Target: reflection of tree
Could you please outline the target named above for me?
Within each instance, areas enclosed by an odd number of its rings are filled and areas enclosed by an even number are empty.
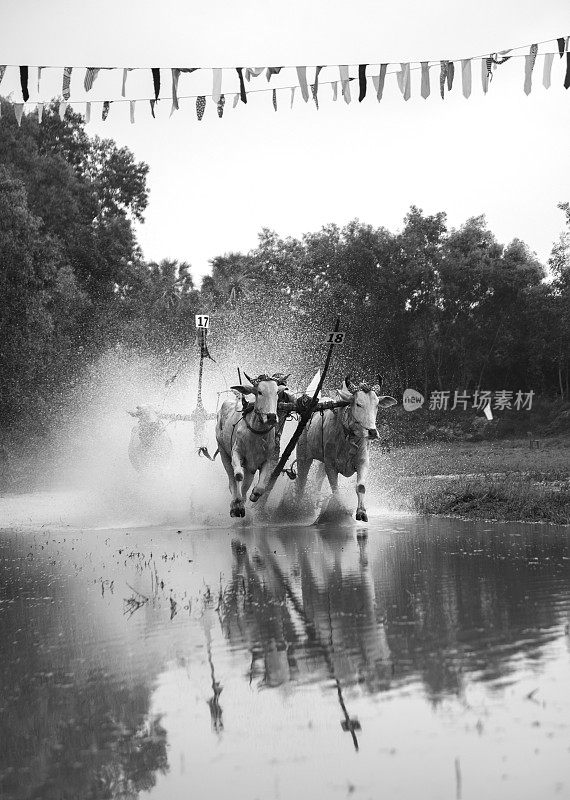
[[[8,574],[10,559],[6,559],[4,568],[7,585],[0,590],[0,600],[10,596],[10,579],[19,590],[19,599],[1,619],[2,641],[13,643],[13,648],[5,647],[0,674],[0,796],[17,800],[75,800],[86,798],[93,800],[134,800],[155,785],[156,775],[167,771],[166,733],[159,718],[149,711],[153,675],[142,669],[138,675],[132,675],[132,664],[122,642],[101,645],[103,649],[113,648],[99,659],[100,667],[81,666],[94,660],[84,658],[84,641],[78,631],[89,626],[90,618],[85,607],[89,602],[77,603],[63,587],[59,593],[60,604],[29,602],[25,598],[49,593],[49,571],[34,571],[31,564],[27,564],[27,576]],[[67,615],[68,637],[55,646],[62,623],[62,614]]]

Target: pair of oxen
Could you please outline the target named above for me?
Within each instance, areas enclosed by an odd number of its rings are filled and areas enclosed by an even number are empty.
[[[288,376],[263,374],[252,380],[246,374],[247,384],[232,387],[236,395],[223,403],[217,415],[216,438],[220,456],[228,477],[231,496],[230,517],[245,517],[245,500],[257,473],[259,477],[248,498],[255,503],[265,494],[270,477],[279,457],[279,438],[285,419],[290,411],[308,398],[290,392],[287,385]],[[314,460],[320,463],[316,478],[316,492],[320,491],[325,475],[329,482],[334,496],[338,495],[338,476],[352,477],[356,472],[357,520],[368,521],[364,500],[366,491],[365,484],[369,466],[369,441],[379,438],[376,424],[377,412],[397,403],[393,397],[381,394],[380,384],[355,383],[347,376],[342,386],[329,401],[336,407],[327,408],[320,404],[321,412],[312,415],[298,441],[296,450],[297,470],[296,492],[300,500],[304,496],[310,465]],[[138,469],[148,450],[148,443],[154,441],[162,456],[170,455],[171,444],[158,414],[151,407],[139,407],[133,414],[139,421],[132,434],[128,452],[134,467]]]

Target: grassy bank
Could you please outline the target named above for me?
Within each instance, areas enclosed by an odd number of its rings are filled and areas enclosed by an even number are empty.
[[[439,443],[398,448],[385,455],[376,452],[373,456],[374,473],[379,476],[381,491],[386,492],[393,508],[424,514],[454,515],[471,518],[499,520],[517,520],[558,524],[570,524],[570,436],[541,440],[541,448],[530,450],[526,440],[508,440],[473,443]]]

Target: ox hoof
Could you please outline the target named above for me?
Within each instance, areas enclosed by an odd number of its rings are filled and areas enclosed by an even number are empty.
[[[236,482],[242,482],[244,478],[244,476],[242,472],[238,472],[234,473],[234,478]]]
[[[241,517],[245,517],[245,508],[246,507],[242,506],[238,509],[239,515]]]
[[[264,492],[256,489],[255,489],[251,492],[250,496],[250,500],[255,503],[259,500],[262,496]]]
[[[368,522],[368,517],[366,511],[362,510],[357,510],[356,515],[356,519],[357,521],[361,521]]]

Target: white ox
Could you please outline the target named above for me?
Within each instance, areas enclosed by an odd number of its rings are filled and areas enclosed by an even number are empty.
[[[160,415],[153,406],[148,405],[144,406],[137,406],[135,411],[128,412],[131,416],[137,418],[137,424],[133,427],[128,448],[129,458],[134,469],[140,472],[165,467],[170,460],[173,450],[173,446]]]
[[[229,487],[232,498],[230,505],[230,517],[245,517],[244,501],[255,475],[259,470],[259,479],[250,496],[250,501],[255,502],[265,493],[266,485],[276,460],[276,435],[275,428],[278,422],[277,405],[280,395],[287,390],[286,377],[280,375],[270,376],[262,375],[253,380],[245,375],[250,384],[231,387],[243,395],[255,395],[254,406],[248,405],[244,408],[240,399],[236,398],[224,401],[218,413],[216,428],[216,437],[221,458],[229,480]]]
[[[369,464],[369,440],[378,438],[376,420],[378,408],[386,408],[397,403],[395,397],[380,395],[380,384],[370,386],[366,383],[354,384],[347,375],[342,389],[338,391],[338,399],[346,401],[346,406],[327,410],[320,414],[314,414],[298,441],[296,453],[298,474],[297,481],[297,491],[299,498],[303,496],[310,467],[313,460],[321,462],[317,479],[317,491],[319,491],[326,474],[334,496],[338,495],[338,474],[349,478],[356,472],[357,477],[356,490],[358,501],[355,519],[368,522],[367,512],[364,505],[365,485]]]

